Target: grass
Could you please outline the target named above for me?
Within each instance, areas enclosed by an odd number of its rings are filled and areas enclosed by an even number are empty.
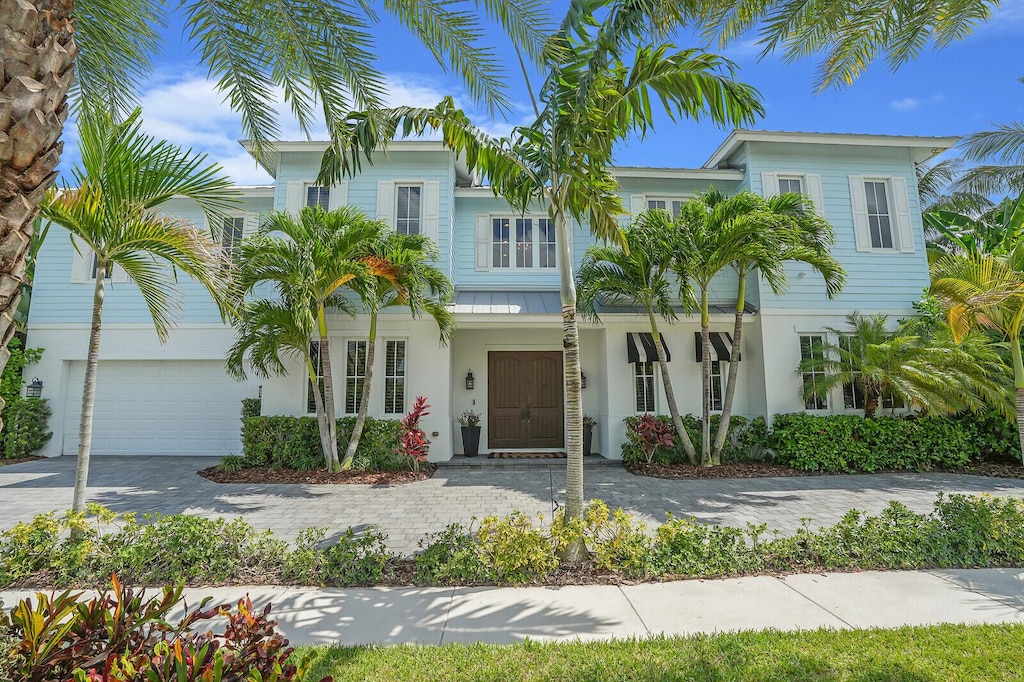
[[[579,680],[796,681],[919,682],[967,680],[1018,680],[1024,678],[1024,625],[943,625],[882,630],[816,631],[794,633],[771,631],[594,643],[538,643],[529,641],[509,646],[483,645],[333,647],[303,647],[296,655],[312,664],[304,680],[317,680],[331,674],[336,682],[347,680]]]

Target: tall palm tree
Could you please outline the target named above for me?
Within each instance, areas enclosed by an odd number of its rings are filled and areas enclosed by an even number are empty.
[[[1019,195],[1024,192],[1024,121],[1013,121],[996,125],[993,129],[976,132],[964,137],[958,145],[964,159],[977,164],[966,172],[956,185],[960,189],[984,195],[1002,194]],[[1024,83],[1024,77],[1019,80]]]
[[[345,207],[329,212],[316,206],[302,209],[297,218],[285,212],[271,214],[254,237],[243,242],[237,270],[238,293],[242,296],[250,294],[262,284],[270,284],[295,319],[294,332],[308,332],[307,345],[316,340],[316,358],[323,378],[316,380],[317,372],[311,374],[314,396],[323,391],[315,402],[325,458],[329,470],[338,471],[340,466],[337,450],[337,431],[327,313],[332,310],[353,314],[356,309],[343,294],[342,288],[367,279],[377,273],[375,265],[362,258],[367,245],[380,239],[387,227],[383,222],[368,219],[357,209]],[[248,329],[243,315],[236,347],[258,351],[258,347],[244,343]],[[313,352],[308,351],[301,356],[312,364]],[[269,362],[268,368],[279,370],[279,366]]]
[[[160,341],[164,341],[173,322],[173,313],[180,305],[180,292],[176,284],[177,270],[197,279],[225,311],[227,305],[221,267],[220,246],[188,222],[159,212],[161,206],[178,195],[195,201],[215,225],[235,203],[230,181],[206,157],[140,133],[140,113],[137,109],[122,123],[114,123],[110,115],[98,113],[82,118],[79,127],[81,162],[70,171],[72,183],[59,192],[49,191],[40,210],[46,219],[67,229],[79,254],[95,257],[95,282],[88,352],[86,362],[73,502],[73,511],[84,511],[87,484],[106,276],[118,265],[139,290],[149,310]]]
[[[369,314],[369,331],[366,355],[366,369],[355,423],[342,464],[343,469],[350,468],[358,447],[366,417],[371,393],[378,318],[380,311],[395,307],[406,307],[415,319],[427,315],[435,321],[439,330],[441,343],[447,345],[455,328],[453,315],[448,306],[454,292],[454,287],[446,275],[432,263],[438,259],[437,247],[430,239],[421,235],[407,235],[388,231],[377,240],[367,243],[361,257],[363,261],[372,265],[372,276],[352,281],[350,285],[360,299],[363,312]]]
[[[756,249],[743,248],[731,265],[737,274],[737,289],[734,319],[733,342],[738,357],[730,363],[720,422],[712,448],[712,463],[719,464],[728,433],[737,382],[748,277],[759,273],[775,295],[781,295],[787,287],[785,263],[804,263],[824,277],[826,296],[831,299],[839,293],[845,281],[845,272],[839,262],[831,255],[830,250],[834,243],[834,230],[828,222],[817,214],[810,199],[800,193],[785,193],[765,199],[752,193],[745,192],[728,198],[718,198],[722,203],[732,205],[723,211],[723,215],[731,215],[730,221],[751,221],[762,226],[749,237],[755,241]]]
[[[971,216],[975,216],[991,208],[993,203],[985,195],[957,188],[957,184],[965,173],[963,160],[958,158],[948,158],[937,162],[917,164],[915,168],[919,199],[922,213],[926,214],[933,211],[951,211]]]
[[[194,50],[233,110],[240,113],[243,132],[259,155],[280,135],[275,107],[279,92],[303,131],[309,134],[320,115],[330,129],[336,128],[342,114],[352,107],[379,109],[385,98],[386,82],[377,64],[375,30],[383,14],[392,17],[429,50],[442,67],[458,75],[471,97],[491,111],[507,108],[500,65],[488,47],[480,13],[498,25],[535,65],[541,63],[550,22],[545,3],[535,0],[382,1],[284,0],[277,2],[222,0],[155,2],[148,0],[4,0],[0,14],[0,90],[5,104],[0,105],[0,279],[0,351],[14,334],[14,318],[38,204],[55,179],[62,151],[69,93],[80,110],[91,105],[120,117],[132,109],[138,89],[147,79],[161,42],[158,28],[172,19],[183,26],[185,42]],[[0,372],[8,356],[0,352]]]
[[[642,309],[648,318],[657,355],[670,414],[687,456],[693,464],[697,463],[696,450],[681,419],[667,364],[666,355],[657,321],[658,317],[670,323],[678,319],[674,309],[673,283],[669,280],[671,261],[671,245],[666,237],[671,233],[672,218],[665,210],[643,212],[630,227],[622,232],[622,245],[595,245],[586,252],[576,276],[579,309],[584,317],[599,323],[598,304],[603,303],[614,305],[628,304]]]
[[[1014,381],[1016,418],[1022,455],[1024,460],[1024,360],[1022,356],[1020,336],[1024,330],[1024,240],[1020,240],[1005,256],[980,253],[948,254],[931,265],[931,292],[943,302],[948,312],[949,323],[954,339],[961,341],[975,327],[987,328],[1003,336],[1010,348]]]
[[[474,125],[448,98],[430,110],[403,107],[380,114],[352,113],[346,126],[331,135],[335,143],[324,156],[321,178],[322,183],[357,170],[363,157],[372,162],[372,154],[400,134],[421,134],[429,130],[440,132],[443,143],[489,180],[495,195],[506,199],[517,211],[544,205],[555,227],[562,310],[566,408],[567,483],[566,518],[583,518],[582,407],[580,389],[579,339],[571,244],[570,220],[587,224],[591,233],[605,240],[619,241],[619,217],[625,214],[615,180],[609,169],[615,145],[631,134],[642,134],[654,125],[655,113],[651,100],[659,101],[671,117],[708,118],[718,124],[743,124],[762,112],[757,92],[731,78],[729,61],[698,50],[676,50],[668,44],[645,44],[652,30],[665,25],[650,19],[648,8],[660,3],[635,3],[618,0],[578,0],[573,2],[560,30],[550,38],[546,64],[547,76],[534,103],[536,118],[530,125],[515,126],[509,136],[495,139]],[[577,542],[562,556],[569,564],[585,559],[585,547]]]
[[[883,315],[862,315],[855,312],[847,315],[847,330],[826,329],[838,341],[822,343],[799,364],[797,373],[812,377],[804,386],[805,397],[826,395],[831,390],[842,387],[855,402],[863,401],[864,418],[872,418],[886,400],[893,406],[901,405],[912,406],[931,414],[952,414],[965,410],[980,411],[990,406],[1005,414],[1010,412],[1008,369],[996,347],[983,335],[973,335],[963,344],[956,344],[948,330],[933,332],[924,329],[915,320],[902,324],[893,332],[887,331],[887,317]]]

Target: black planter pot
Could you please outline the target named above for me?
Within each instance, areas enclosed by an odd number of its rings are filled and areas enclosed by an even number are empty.
[[[464,455],[467,457],[476,457],[479,453],[479,446],[481,431],[481,426],[462,426],[461,429]]]
[[[588,456],[592,454],[593,431],[594,427],[593,425],[584,425],[583,430],[583,452],[584,456]]]

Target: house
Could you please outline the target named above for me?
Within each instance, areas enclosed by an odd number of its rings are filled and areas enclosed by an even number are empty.
[[[448,348],[440,345],[433,321],[412,319],[405,312],[381,316],[371,416],[399,416],[408,410],[415,395],[426,395],[433,409],[422,425],[433,441],[431,459],[444,459],[462,450],[455,416],[469,408],[483,414],[481,451],[564,448],[560,301],[554,232],[543,209],[518,216],[436,141],[398,142],[354,177],[329,188],[314,184],[325,142],[282,142],[260,161],[276,181],[269,187],[240,187],[246,210],[234,215],[224,231],[228,250],[259,224],[259,216],[273,210],[295,211],[314,202],[328,208],[351,204],[401,230],[429,235],[439,244],[441,264],[457,287],[453,306],[458,328]],[[729,193],[746,189],[767,195],[787,190],[805,192],[838,232],[834,253],[849,274],[843,293],[829,301],[821,278],[802,265],[788,267],[789,290],[778,297],[754,277],[749,283],[742,353],[731,345],[736,280],[728,272],[715,281],[712,322],[714,396],[720,400],[728,363],[742,356],[735,412],[752,417],[804,410],[832,413],[859,412],[858,396],[840,390],[826,399],[803,400],[796,368],[802,354],[827,327],[842,327],[849,311],[908,316],[929,280],[914,167],[950,147],[956,138],[770,132],[734,130],[700,169],[622,167],[615,170],[625,205],[635,214],[649,207],[672,208],[709,184]],[[238,454],[240,399],[261,396],[263,414],[303,415],[312,411],[308,381],[297,361],[287,376],[238,382],[225,375],[222,362],[234,336],[200,286],[185,280],[180,322],[164,346],[158,341],[141,296],[124,274],[114,271],[106,299],[92,448],[93,454]],[[92,294],[92,262],[76,252],[63,230],[54,226],[39,256],[29,327],[29,345],[46,348],[42,361],[32,369],[52,407],[52,438],[43,455],[75,454]],[[618,458],[627,415],[667,411],[644,317],[624,308],[604,312],[601,325],[581,323],[584,411],[598,419],[594,450]],[[354,413],[365,364],[367,319],[330,314],[335,373],[338,414]],[[682,412],[699,413],[701,396],[696,317],[683,317],[662,330],[671,359],[669,366]],[[204,226],[204,218],[195,205],[175,200],[166,209]],[[571,247],[577,265],[593,238],[577,228]]]

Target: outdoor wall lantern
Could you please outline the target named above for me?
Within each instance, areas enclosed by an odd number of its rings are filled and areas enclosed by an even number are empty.
[[[581,369],[581,389],[586,389],[587,387],[587,378],[584,372]]]
[[[475,379],[471,369],[466,373],[465,382],[465,386],[467,390],[473,390],[475,386]]]
[[[34,377],[32,381],[26,388],[26,397],[33,398],[37,398],[41,397],[43,382],[38,377]]]

